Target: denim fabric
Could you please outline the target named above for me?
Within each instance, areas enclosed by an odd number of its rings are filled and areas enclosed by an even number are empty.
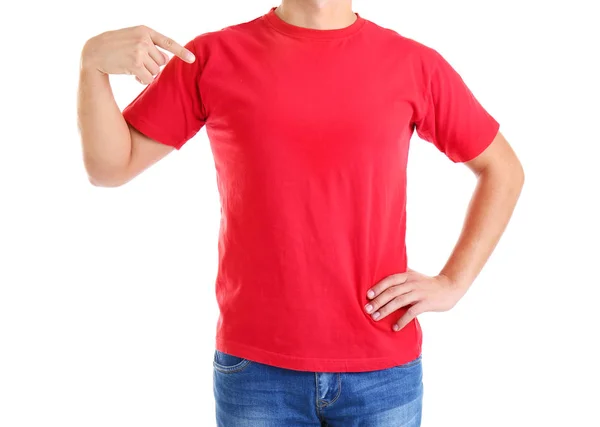
[[[421,423],[423,389],[421,356],[411,362],[387,369],[365,372],[323,373],[291,370],[272,366],[248,360],[216,350],[214,356],[213,386],[216,408],[217,427],[294,427],[299,426],[326,427],[419,427]]]

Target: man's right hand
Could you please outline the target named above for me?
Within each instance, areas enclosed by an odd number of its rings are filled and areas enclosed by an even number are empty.
[[[194,54],[169,38],[145,26],[137,26],[106,32],[98,35],[87,41],[82,51],[81,64],[82,69],[93,70],[106,74],[124,74],[135,75],[137,80],[143,84],[150,84],[159,72],[161,67],[167,63],[169,58],[165,53],[159,50],[157,46],[170,52],[191,64],[195,59]]]

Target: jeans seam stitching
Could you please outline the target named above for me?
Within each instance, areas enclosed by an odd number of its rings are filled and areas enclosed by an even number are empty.
[[[339,373],[337,373],[338,379],[338,392],[334,399],[327,404],[327,406],[331,405],[332,404],[336,401],[337,401],[341,394],[341,386],[342,388],[341,381],[341,374]]]
[[[320,420],[322,421],[322,415],[320,411],[321,407],[319,401],[319,383],[318,374],[319,373],[315,372],[315,386],[316,384],[315,391],[315,398],[316,398],[315,402],[317,411],[317,415]]]
[[[393,368],[401,369],[406,368],[408,368],[418,364],[421,362],[421,356],[420,354],[417,358],[412,361],[408,362],[405,364],[394,366]]]
[[[242,370],[251,363],[251,361],[247,359],[238,364],[231,367],[227,367],[220,365],[213,361],[213,365],[216,370],[221,372],[224,373],[233,373],[238,372]]]
[[[336,396],[331,401],[327,401],[322,399],[320,399],[323,403],[320,404],[320,407],[323,408],[327,407],[334,403],[339,397],[341,393],[341,377],[340,373],[337,373],[338,381],[338,392]]]

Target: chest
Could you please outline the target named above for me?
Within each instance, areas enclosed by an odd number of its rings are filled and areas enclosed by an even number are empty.
[[[256,158],[283,159],[290,162],[308,161],[312,163],[334,159],[348,163],[391,155],[405,157],[412,128],[412,108],[410,99],[393,67],[386,66],[385,59],[358,57],[341,48],[334,50],[322,50],[313,48],[279,49],[249,52],[252,58],[234,54],[217,67],[208,70],[204,77],[202,90],[208,115],[207,128],[212,143],[219,148],[225,146],[239,154]]]

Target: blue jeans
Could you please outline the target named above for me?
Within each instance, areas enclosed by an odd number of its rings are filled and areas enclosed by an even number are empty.
[[[421,423],[422,400],[423,392],[421,356],[411,362],[387,369],[365,372],[333,372],[325,373],[290,370],[252,361],[215,350],[214,361],[213,387],[216,407],[217,427],[298,427],[302,426],[321,427],[419,427]]]

